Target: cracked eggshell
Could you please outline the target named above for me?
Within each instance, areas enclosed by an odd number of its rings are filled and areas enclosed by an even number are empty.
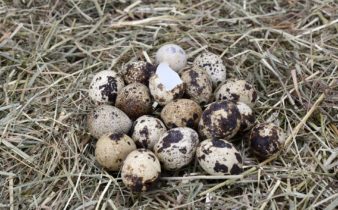
[[[155,185],[160,177],[161,171],[161,167],[160,163],[158,159],[153,152],[145,149],[137,149],[129,154],[125,160],[122,167],[121,174],[122,180],[125,185],[129,189],[134,192],[142,192],[151,190]]]
[[[120,109],[125,113],[132,119],[135,119],[143,115],[148,114],[152,111],[152,102],[150,93],[148,87],[143,84],[139,83],[133,83],[124,87],[118,94],[116,100],[116,107]]]
[[[202,113],[202,109],[197,103],[192,100],[188,99],[179,99],[172,101],[166,105],[165,106],[162,110],[161,113],[161,117],[164,122],[168,128],[181,127],[188,127],[193,128],[197,127]]]
[[[237,150],[232,144],[225,140],[221,139],[214,138],[212,139],[208,139],[201,142],[198,147],[196,151],[196,156],[200,166],[209,174],[214,175],[234,175],[242,173],[243,169],[242,168],[242,159],[240,154]]]
[[[96,144],[95,152],[95,156],[98,163],[103,167],[109,171],[118,171],[122,165],[123,161],[127,156],[129,153],[136,149],[136,145],[130,137],[126,135],[121,133],[116,133],[118,134],[114,134],[104,135],[100,137]]]
[[[166,44],[159,48],[156,54],[156,64],[165,63],[169,64],[170,68],[177,72],[181,71],[186,65],[187,61],[187,56],[183,49],[179,46],[174,44]]]
[[[168,131],[161,136],[160,140],[156,143],[154,147],[154,151],[156,155],[159,159],[163,167],[167,170],[176,170],[181,168],[189,164],[192,160],[195,154],[196,149],[199,141],[199,138],[197,132],[190,128],[184,127],[180,127],[178,128],[174,128]]]
[[[186,85],[186,94],[193,100],[198,103],[202,105],[204,105],[208,103],[212,97],[212,83],[209,75],[204,70],[199,67],[196,66],[192,68],[185,71],[181,74],[181,78],[184,82]]]
[[[123,72],[123,78],[126,84],[136,83],[136,82],[148,85],[149,79],[154,73],[155,75],[156,67],[156,66],[147,62],[143,61],[137,61],[129,64],[128,64]]]
[[[260,123],[253,127],[250,133],[249,139],[250,147],[253,152],[253,153],[262,158],[267,158],[281,150],[283,148],[285,141],[285,134],[283,130],[279,127],[276,125],[272,123]]]
[[[98,72],[93,78],[90,84],[89,89],[89,95],[92,100],[99,102],[107,102],[113,104],[115,104],[115,102],[118,92],[124,87],[124,83],[123,79],[119,76],[118,76],[116,72],[108,70],[103,70],[105,71]]]
[[[117,108],[113,106],[107,105],[100,105],[92,110],[89,114],[87,120],[88,129],[92,136],[93,136],[98,139],[99,138],[103,135],[105,134],[112,133],[128,133],[132,125],[132,121],[129,118],[124,112]]]
[[[251,107],[255,105],[257,98],[257,93],[253,85],[244,80],[242,80],[232,79],[225,82],[219,89],[215,91],[215,97],[217,101],[224,100],[230,100],[236,102],[242,102],[246,104]]]
[[[234,136],[239,131],[240,127],[241,118],[240,113],[234,102],[228,101],[221,101],[219,102],[214,102],[208,105],[202,114],[199,124],[199,133],[204,139],[209,138],[222,138],[227,140]]]
[[[221,58],[217,55],[209,52],[204,52],[197,56],[194,61],[194,66],[197,66],[205,70],[209,75],[211,79],[213,86],[216,87],[221,83],[225,81],[226,77],[226,69]]]
[[[149,116],[142,116],[137,119],[134,123],[132,131],[132,137],[134,141],[138,147],[149,148],[147,149],[153,150],[154,145],[155,145],[160,138],[162,134],[163,134],[167,131],[166,127],[163,122],[159,119],[148,115]]]
[[[165,105],[171,101],[178,98],[182,97],[184,93],[185,88],[185,84],[183,82],[180,78],[178,74],[169,67],[168,64],[162,63],[157,67],[156,75],[155,73],[150,79],[149,82],[149,86],[150,92],[156,102],[157,102],[161,105]]]
[[[246,104],[242,102],[237,102],[236,105],[240,113],[241,117],[241,122],[240,131],[246,131],[250,129],[254,126],[255,122],[256,119],[252,109]]]

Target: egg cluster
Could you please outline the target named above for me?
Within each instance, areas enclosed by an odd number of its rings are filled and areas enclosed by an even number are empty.
[[[108,171],[121,171],[122,182],[133,192],[147,191],[152,188],[160,177],[161,169],[172,171],[177,170],[188,165],[196,158],[201,168],[207,173],[213,175],[225,175],[240,174],[243,170],[243,164],[241,154],[232,143],[240,134],[247,133],[247,140],[253,153],[261,158],[266,158],[274,154],[282,148],[285,138],[283,130],[272,123],[256,123],[253,109],[257,100],[257,93],[253,85],[244,80],[236,79],[226,79],[226,69],[221,57],[209,52],[204,52],[196,57],[191,67],[187,67],[187,55],[180,46],[173,44],[168,44],[161,47],[156,54],[156,65],[141,61],[134,62],[118,73],[108,70],[97,73],[93,78],[89,88],[89,96],[99,104],[88,115],[88,128],[91,135],[98,139],[95,150],[96,161]]]

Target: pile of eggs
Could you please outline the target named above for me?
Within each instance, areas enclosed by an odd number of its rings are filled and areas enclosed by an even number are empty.
[[[210,175],[230,175],[243,173],[243,164],[241,154],[231,142],[239,138],[233,138],[245,132],[252,152],[262,159],[267,158],[280,150],[285,140],[283,129],[271,123],[256,123],[253,109],[257,100],[257,94],[253,85],[244,80],[236,79],[226,79],[226,69],[220,57],[210,52],[203,52],[195,58],[192,67],[186,69],[187,57],[182,48],[174,44],[168,44],[161,47],[156,54],[156,65],[142,61],[138,61],[131,63],[119,73],[107,70],[99,72],[94,76],[89,88],[89,95],[98,105],[88,115],[88,128],[91,135],[98,139],[95,150],[95,156],[98,163],[108,171],[121,171],[122,182],[133,192],[147,191],[152,188],[160,177],[161,170],[175,171],[186,166],[196,158],[201,168]]]

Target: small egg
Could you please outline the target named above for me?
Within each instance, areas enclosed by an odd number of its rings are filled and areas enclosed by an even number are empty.
[[[233,79],[225,82],[219,89],[215,91],[215,96],[216,100],[220,101],[221,100],[231,100],[235,102],[239,101],[244,103],[252,107],[255,105],[257,98],[257,93],[253,85],[244,80],[242,80]]]
[[[243,169],[242,168],[242,158],[240,154],[237,150],[232,144],[227,141],[222,139],[212,138],[213,139],[208,139],[201,142],[198,146],[196,152],[196,156],[199,164],[202,168],[204,170],[209,174],[214,175],[236,175],[242,173]]]
[[[194,66],[197,66],[205,70],[209,75],[211,79],[213,86],[216,87],[221,83],[225,81],[226,79],[226,69],[221,58],[215,54],[208,52],[204,52],[197,56],[194,61]]]
[[[139,83],[133,83],[124,87],[118,94],[116,100],[116,107],[120,109],[128,115],[131,119],[135,119],[143,115],[148,114],[151,112],[152,108],[152,102],[150,93],[148,87],[143,84]]]
[[[159,119],[148,115],[146,115],[138,118],[134,123],[132,131],[132,137],[134,141],[138,147],[149,148],[147,149],[153,150],[154,145],[155,145],[160,138],[162,134],[163,134],[167,131],[166,127],[163,122]]]
[[[234,136],[239,131],[240,127],[241,118],[240,113],[234,102],[228,101],[221,101],[219,102],[214,102],[208,105],[202,114],[199,124],[199,133],[204,139],[209,138],[222,138],[227,140]]]
[[[100,105],[92,110],[89,114],[87,119],[88,129],[91,134],[92,135],[97,138],[100,138],[102,135],[110,133],[128,133],[132,125],[132,121],[129,118],[124,112],[117,108],[113,106],[107,105]]]
[[[133,192],[141,192],[148,191],[155,187],[156,184],[160,177],[161,171],[161,167],[160,163],[158,159],[153,152],[145,149],[137,149],[129,154],[125,160],[122,167],[121,174],[122,180],[126,187],[130,189]]]
[[[256,119],[254,114],[252,110],[249,106],[242,102],[237,102],[236,105],[240,113],[241,117],[241,122],[240,131],[246,131],[250,129],[254,126],[255,120]]]
[[[96,144],[95,152],[95,156],[98,163],[103,167],[109,171],[119,171],[125,158],[126,158],[129,153],[136,149],[136,146],[132,139],[128,136],[124,134],[120,133],[118,133],[114,134],[104,135],[100,137]]]
[[[202,113],[202,109],[197,103],[192,100],[188,99],[178,99],[173,101],[172,101],[166,105],[165,106],[162,110],[161,113],[161,117],[164,122],[167,126],[168,128],[181,127],[188,127],[192,128],[197,127]]]
[[[116,100],[117,94],[124,86],[124,82],[122,78],[118,76],[116,72],[108,70],[103,70],[105,71],[98,72],[93,78],[90,84],[89,89],[89,95],[92,100],[99,102],[108,102],[114,105]]]
[[[148,85],[149,78],[154,74],[156,70],[156,66],[147,62],[141,61],[138,61],[128,64],[123,72],[123,78],[126,84],[136,83],[136,82]]]
[[[283,148],[285,141],[285,134],[283,130],[279,127],[276,125],[272,123],[260,123],[253,127],[249,136],[249,139],[250,147],[253,152],[253,153],[262,158],[267,158],[281,150]]]
[[[162,63],[157,66],[156,74],[155,74],[150,78],[149,83],[149,87],[151,95],[153,96],[155,101],[159,103],[160,105],[164,105],[175,99],[181,98],[184,94],[185,86],[183,82],[177,73],[170,68],[167,63]]]
[[[196,149],[199,141],[199,138],[197,132],[190,128],[184,127],[180,127],[178,128],[174,128],[164,133],[154,147],[154,151],[157,156],[162,164],[163,167],[167,170],[176,170],[181,168],[189,164],[192,160],[195,154]]]
[[[208,103],[212,97],[212,84],[211,79],[207,72],[206,72],[202,69],[196,66],[188,70],[184,71],[183,71],[181,75],[181,79],[183,80],[186,85],[186,94],[193,100],[198,103],[202,105],[204,105]]]
[[[167,63],[174,71],[178,72],[182,70],[186,65],[187,61],[187,56],[183,49],[179,46],[174,44],[166,44],[159,48],[156,54],[156,63],[158,64],[163,63]]]

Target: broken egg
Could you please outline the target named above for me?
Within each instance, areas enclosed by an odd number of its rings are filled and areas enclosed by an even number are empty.
[[[170,68],[168,64],[164,63],[162,63],[158,65],[158,66],[155,74],[150,78],[149,83],[149,87],[151,95],[154,97],[155,101],[159,103],[160,105],[164,105],[175,99],[182,97],[184,93],[184,90],[185,86],[183,82],[177,73]]]

